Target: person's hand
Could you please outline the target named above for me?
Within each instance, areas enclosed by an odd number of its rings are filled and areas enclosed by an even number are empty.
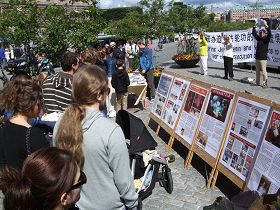
[[[265,28],[269,27],[268,26],[268,25],[266,20],[262,20]]]
[[[142,74],[145,74],[146,72],[146,70],[142,70]]]

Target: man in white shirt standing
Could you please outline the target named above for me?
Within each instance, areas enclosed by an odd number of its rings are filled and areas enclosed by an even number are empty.
[[[223,79],[229,79],[229,81],[232,81],[234,76],[233,71],[233,43],[231,37],[229,35],[225,35],[222,33],[221,35],[223,38],[222,44],[224,45],[223,53],[224,65],[224,69],[225,77],[224,75]]]

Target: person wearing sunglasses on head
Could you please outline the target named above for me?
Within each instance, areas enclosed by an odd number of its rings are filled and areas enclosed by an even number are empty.
[[[22,170],[19,171],[10,167],[5,167],[0,170],[0,190],[2,190],[4,194],[4,199],[3,204],[5,210],[12,210],[16,209],[21,210],[68,210],[73,209],[73,205],[79,200],[80,196],[81,186],[87,182],[86,176],[80,169],[75,159],[70,152],[54,147],[49,147],[38,150],[27,157],[23,164]]]

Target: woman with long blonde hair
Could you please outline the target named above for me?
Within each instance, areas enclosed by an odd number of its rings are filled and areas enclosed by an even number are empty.
[[[137,206],[138,195],[136,194],[129,165],[129,158],[124,135],[120,127],[116,123],[105,117],[100,111],[105,105],[105,100],[109,92],[107,76],[95,65],[85,65],[74,74],[73,81],[73,93],[74,103],[69,106],[62,117],[57,123],[54,130],[54,139],[57,147],[69,150],[73,153],[77,161],[84,171],[88,176],[88,182],[83,187],[81,193],[81,198],[77,206],[82,209],[109,209],[122,210],[126,207],[133,208]]]

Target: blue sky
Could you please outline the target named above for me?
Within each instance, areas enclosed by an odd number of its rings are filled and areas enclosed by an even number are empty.
[[[178,0],[176,1],[181,1],[185,3],[185,4],[189,4],[195,7],[201,4],[205,4],[210,11],[212,5],[213,12],[214,11],[223,11],[229,9],[230,9],[236,5],[247,6],[253,5],[257,2],[260,4],[266,5],[271,4],[275,5],[276,4],[280,4],[280,0],[236,0],[232,1],[224,0]],[[136,6],[139,0],[100,0],[100,4],[99,4],[101,8],[110,8],[119,7],[132,6]],[[169,2],[169,0],[165,0],[165,2]]]

